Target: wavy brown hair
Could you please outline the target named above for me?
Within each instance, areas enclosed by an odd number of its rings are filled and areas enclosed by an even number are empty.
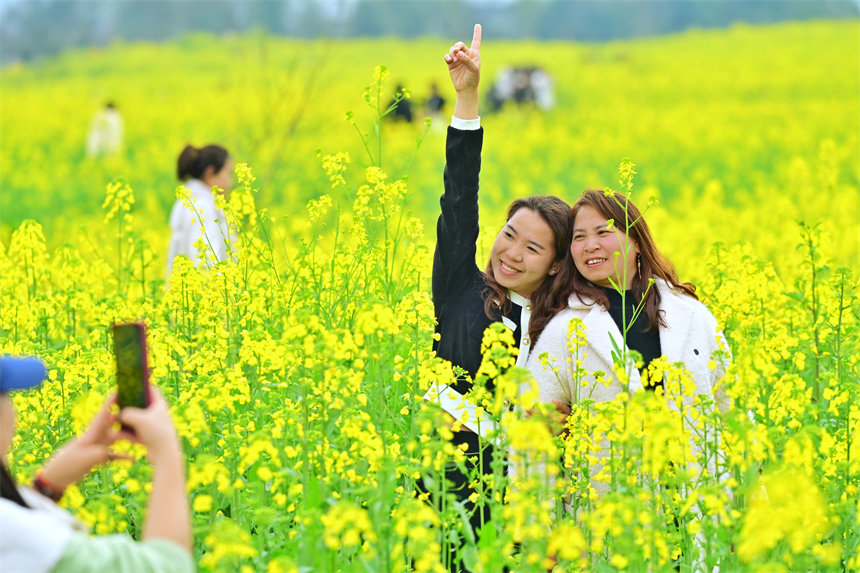
[[[574,204],[571,215],[571,231],[579,210],[587,206],[594,208],[604,218],[613,220],[616,228],[626,233],[639,249],[639,266],[632,282],[632,290],[635,301],[640,301],[647,290],[644,310],[649,320],[648,330],[655,330],[666,324],[660,309],[661,295],[655,287],[648,289],[649,279],[662,278],[669,286],[697,299],[694,283],[680,282],[673,264],[657,248],[649,228],[641,212],[629,198],[618,192],[610,191],[608,196],[603,190],[587,189]],[[569,297],[574,294],[581,300],[588,298],[608,310],[610,301],[602,290],[587,280],[576,267],[572,257],[568,255],[564,259],[548,304],[549,311],[553,314],[567,307]]]
[[[556,196],[532,196],[515,200],[508,206],[506,222],[522,207],[533,211],[548,225],[553,235],[553,263],[558,263],[564,258],[569,248],[572,232],[571,206]],[[554,290],[553,285],[558,282],[558,275],[548,275],[529,298],[533,309],[528,335],[534,342],[554,313],[549,313],[548,309]],[[506,312],[510,307],[510,301],[506,289],[495,280],[491,259],[487,264],[484,274],[485,286],[482,292],[485,314],[493,320],[499,310]]]

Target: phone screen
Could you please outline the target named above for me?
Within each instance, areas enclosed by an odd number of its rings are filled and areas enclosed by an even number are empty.
[[[131,323],[129,324],[114,325],[113,329],[114,341],[114,347],[117,369],[117,402],[120,408],[128,406],[143,408],[148,407],[148,374],[145,345],[144,327],[142,323]]]

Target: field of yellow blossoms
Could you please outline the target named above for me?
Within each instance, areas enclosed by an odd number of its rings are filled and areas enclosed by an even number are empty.
[[[432,356],[433,318],[429,281],[444,150],[444,118],[404,126],[379,117],[398,83],[408,88],[417,111],[430,84],[449,85],[441,55],[453,40],[296,42],[259,35],[216,38],[192,35],[167,45],[121,44],[0,70],[0,353],[41,355],[50,365],[50,381],[39,391],[15,396],[19,431],[9,462],[24,483],[55,448],[83,427],[115,383],[110,323],[142,318],[148,325],[152,378],[168,398],[187,456],[197,563],[202,571],[281,572],[330,571],[446,571],[441,548],[455,541],[463,516],[456,507],[432,508],[415,488],[419,478],[441,491],[440,471],[463,460],[441,428],[439,410],[419,399],[431,382],[452,378],[451,366]],[[736,28],[598,45],[497,42],[484,30],[484,84],[505,64],[542,64],[556,79],[555,110],[514,109],[485,117],[480,260],[485,258],[506,204],[519,195],[552,192],[572,202],[584,187],[619,187],[619,166],[626,157],[636,165],[632,199],[644,207],[658,243],[717,316],[734,355],[724,383],[733,405],[723,414],[703,395],[691,407],[671,408],[689,388],[684,371],[667,365],[665,397],[637,392],[613,402],[576,404],[563,437],[553,437],[539,415],[524,420],[503,406],[505,397],[532,406],[516,389],[527,374],[512,365],[509,335],[489,329],[481,380],[494,379],[498,394],[478,396],[488,415],[501,421],[505,442],[534,459],[553,460],[550,480],[511,480],[496,466],[494,495],[481,497],[493,516],[478,539],[466,538],[465,562],[473,571],[674,571],[677,563],[683,571],[855,571],[860,569],[860,216],[860,65],[858,21]],[[176,197],[175,156],[188,143],[224,143],[238,163],[227,215],[239,238],[230,261],[196,267],[179,261],[168,284],[164,279],[168,211]],[[95,532],[140,534],[151,469],[143,461],[104,466],[66,494],[63,503]],[[115,157],[86,158],[84,144],[91,116],[107,98],[117,102],[126,126],[124,149]],[[602,474],[610,493],[597,497],[588,474],[591,456],[603,439],[614,444]]]

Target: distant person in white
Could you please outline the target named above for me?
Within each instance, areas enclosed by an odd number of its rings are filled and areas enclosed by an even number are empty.
[[[91,157],[114,155],[119,152],[122,146],[123,132],[123,120],[115,104],[110,100],[93,118],[90,129],[87,142],[87,153]]]
[[[555,100],[553,83],[551,78],[543,69],[536,68],[531,73],[530,82],[535,94],[535,101],[540,110],[549,111],[555,104]]]
[[[171,273],[175,256],[186,256],[198,265],[201,259],[196,244],[202,238],[204,252],[208,260],[221,261],[227,259],[231,236],[223,211],[216,206],[213,188],[218,188],[228,197],[233,184],[233,162],[225,147],[212,144],[197,148],[189,144],[180,153],[177,163],[177,175],[188,191],[191,202],[191,208],[178,199],[173,206],[170,217],[170,225],[172,233],[168,251],[167,268],[167,278]]]

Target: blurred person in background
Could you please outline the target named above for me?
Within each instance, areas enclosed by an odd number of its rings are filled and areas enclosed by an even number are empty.
[[[121,150],[123,139],[123,120],[114,102],[108,101],[104,106],[94,117],[92,121],[87,141],[87,154],[92,157],[115,155]]]
[[[38,472],[31,487],[18,487],[4,461],[15,434],[15,411],[9,393],[39,387],[46,375],[45,365],[38,359],[0,356],[0,571],[35,573],[93,572],[132,573],[192,572],[190,515],[185,491],[184,462],[181,447],[164,399],[158,390],[151,386],[151,404],[147,409],[124,408],[117,414],[113,413],[114,399],[110,397],[82,435],[66,443]],[[57,505],[66,487],[82,479],[96,466],[115,459],[128,459],[111,451],[112,444],[119,439],[127,439],[143,445],[154,468],[151,494],[141,543],[124,534],[90,537],[81,523]],[[133,429],[135,434],[113,428],[119,421]]]
[[[412,103],[409,95],[402,85],[398,84],[395,90],[395,94],[388,104],[388,107],[395,106],[389,115],[395,121],[403,121],[407,123],[411,123],[413,119]]]
[[[469,525],[476,534],[491,517],[487,504],[493,495],[486,491],[480,496],[470,485],[471,476],[479,467],[484,476],[493,475],[493,457],[505,457],[505,452],[496,452],[490,441],[483,439],[494,426],[488,419],[478,423],[474,404],[465,400],[482,361],[481,344],[485,329],[495,322],[502,322],[511,330],[519,351],[517,365],[523,367],[530,350],[530,340],[551,317],[547,304],[554,280],[570,242],[570,206],[557,197],[537,196],[515,200],[508,208],[506,223],[497,235],[485,270],[481,271],[476,264],[477,241],[479,233],[478,193],[483,133],[478,113],[480,68],[481,26],[476,24],[470,48],[459,41],[444,56],[456,95],[454,113],[447,135],[444,183],[432,277],[432,293],[439,337],[434,343],[435,354],[467,372],[451,385],[433,384],[423,398],[435,402],[448,414],[455,446],[465,448],[468,470],[464,473],[451,463],[444,472],[450,491],[469,517]],[[451,571],[462,571],[460,541],[454,541],[453,554],[442,556]],[[438,506],[445,502],[431,496],[432,502]]]
[[[433,82],[430,86],[430,93],[424,105],[424,111],[427,117],[435,118],[440,117],[446,102],[442,95],[440,94],[437,83]]]
[[[227,198],[233,185],[233,162],[228,152],[223,146],[212,144],[197,148],[189,144],[181,152],[177,161],[177,176],[188,192],[188,202],[178,198],[173,206],[170,217],[171,237],[169,245],[167,263],[167,278],[172,273],[174,257],[182,255],[189,258],[197,265],[200,259],[196,244],[202,240],[206,260],[222,261],[227,259],[232,240],[224,213],[216,204],[214,194],[216,188],[221,190]]]

